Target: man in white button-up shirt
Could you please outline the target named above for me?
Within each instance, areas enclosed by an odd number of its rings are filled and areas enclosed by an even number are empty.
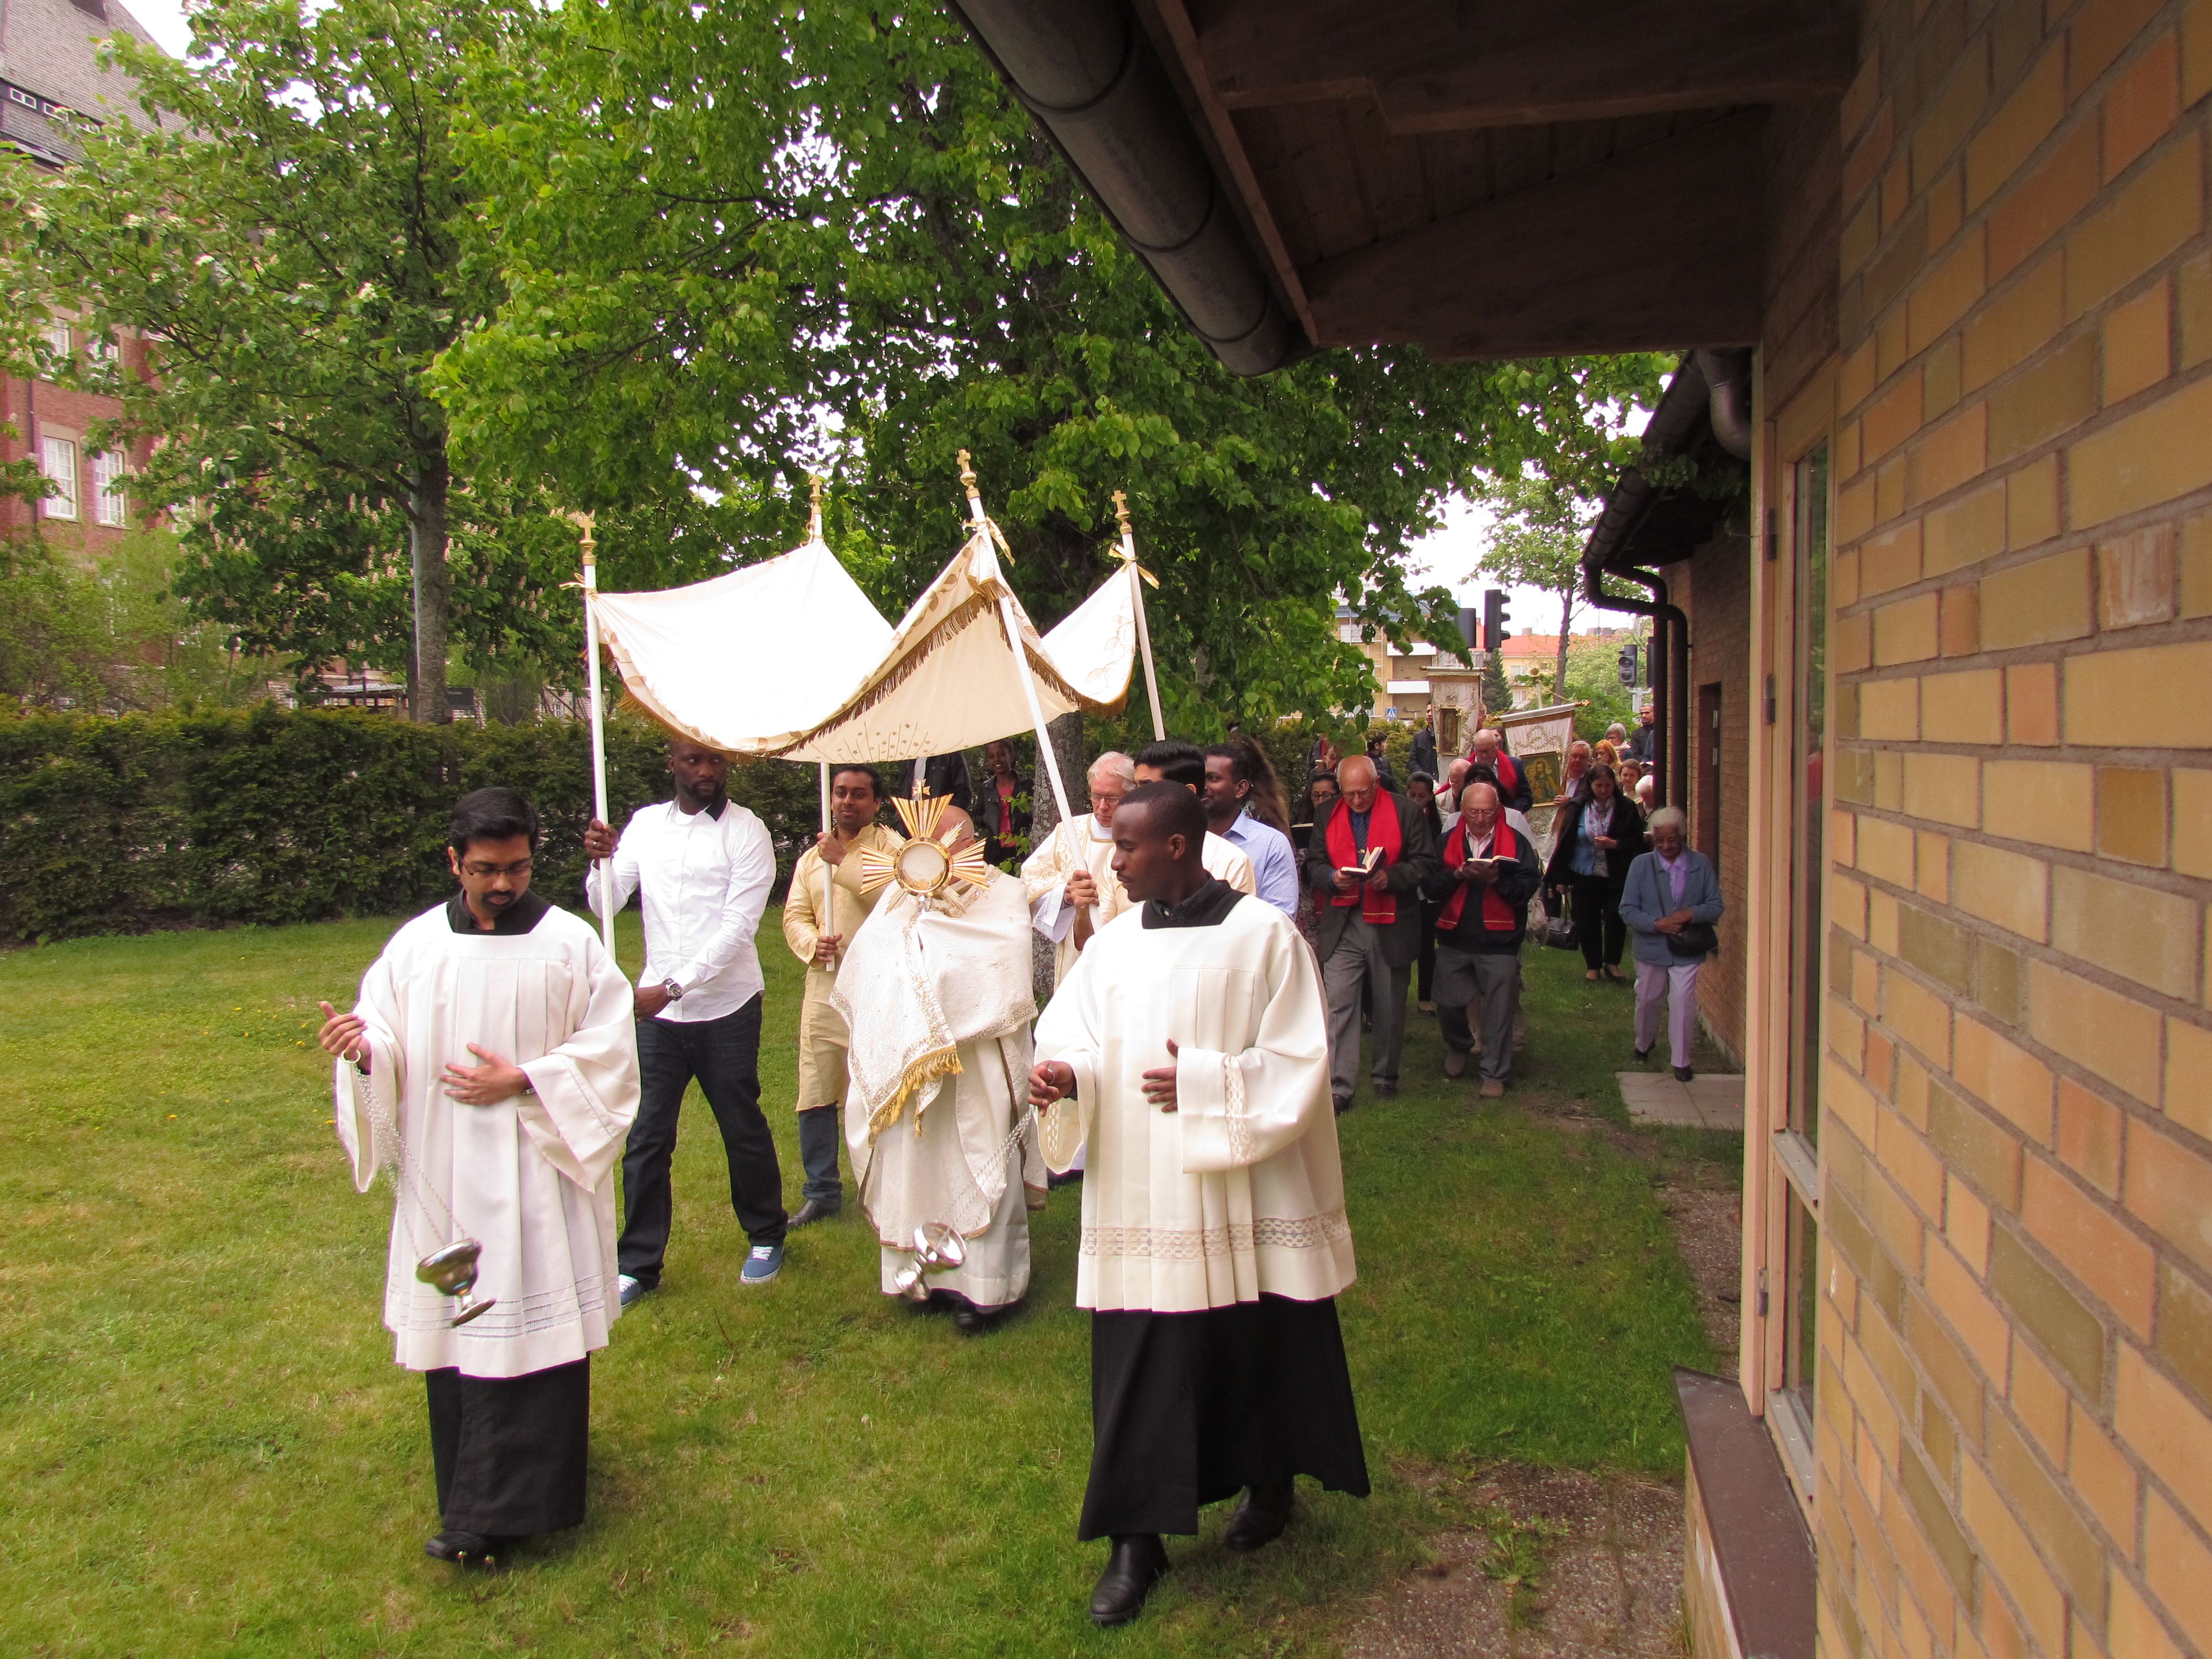
[[[768,1283],[781,1268],[787,1221],[777,1152],[761,1106],[757,1064],[764,983],[755,939],[776,871],[771,838],[757,815],[726,799],[727,757],[694,741],[673,740],[669,762],[676,799],[637,810],[617,840],[610,826],[593,819],[586,834],[586,851],[593,859],[612,857],[617,907],[641,890],[647,957],[634,992],[643,1097],[624,1154],[624,1225],[617,1249],[623,1305],[659,1285],[672,1221],[671,1166],[683,1096],[695,1077],[720,1129],[728,1161],[732,1208],[750,1243],[739,1282],[749,1286]],[[595,872],[586,872],[587,898],[596,912],[601,898]]]

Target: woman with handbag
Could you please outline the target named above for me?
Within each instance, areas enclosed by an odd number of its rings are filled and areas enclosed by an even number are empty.
[[[1613,769],[1601,763],[1585,773],[1586,793],[1570,799],[1560,810],[1554,833],[1554,850],[1545,875],[1547,886],[1570,892],[1576,936],[1586,963],[1586,980],[1617,981],[1627,933],[1618,906],[1632,864],[1647,848],[1640,811],[1621,793]]]
[[[1715,925],[1725,908],[1711,861],[1686,845],[1686,817],[1679,807],[1667,806],[1652,814],[1648,828],[1652,848],[1632,861],[1618,905],[1620,916],[1633,934],[1637,973],[1635,1024],[1636,1058],[1646,1060],[1656,1040],[1661,1002],[1665,1000],[1674,1076],[1685,1083],[1694,1075],[1689,1062],[1695,1018],[1695,985],[1698,967],[1718,946]]]

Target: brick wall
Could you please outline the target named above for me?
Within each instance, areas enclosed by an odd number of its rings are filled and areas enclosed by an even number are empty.
[[[1868,9],[1862,71],[1844,105],[1834,584],[1834,825],[1817,1455],[1822,1653],[2133,1658],[2212,1651],[2212,1042],[2205,921],[2212,866],[2212,249],[2205,228],[2212,0],[1880,0]]]
[[[81,557],[99,557],[145,519],[139,508],[129,508],[127,526],[104,526],[97,522],[93,461],[88,435],[94,422],[117,418],[123,411],[120,401],[42,381],[0,377],[0,428],[12,428],[13,439],[0,431],[0,461],[41,456],[40,438],[50,434],[64,436],[77,446],[77,519],[73,522],[53,519],[42,508],[36,512],[14,499],[0,500],[0,536],[25,530],[34,515],[51,543]],[[145,343],[132,337],[118,343],[124,372],[142,375],[149,370]],[[141,443],[131,454],[129,465],[134,471],[147,459],[151,446]],[[81,334],[74,341],[78,350],[84,349]]]
[[[1680,805],[1690,816],[1690,845],[1706,843],[1698,779],[1703,737],[1697,729],[1699,688],[1717,683],[1722,686],[1722,715],[1719,878],[1727,908],[1718,926],[1722,950],[1698,975],[1698,1001],[1703,1023],[1717,1043],[1740,1062],[1745,1045],[1748,905],[1749,710],[1752,696],[1749,552],[1741,535],[1723,535],[1705,544],[1690,559],[1663,569],[1670,599],[1690,617],[1689,676],[1677,717],[1690,722],[1689,788]]]

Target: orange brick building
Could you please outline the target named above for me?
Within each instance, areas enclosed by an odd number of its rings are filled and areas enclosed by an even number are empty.
[[[1689,1612],[1699,1654],[2149,1659],[2212,1653],[2212,0],[1645,0],[1633,6],[1469,7],[1426,0],[960,0],[975,33],[1225,364],[1261,374],[1313,345],[1412,341],[1458,356],[1708,346],[1683,369],[1680,444],[1741,469],[1741,493],[1700,523],[1679,488],[1624,477],[1589,561],[1647,574],[1670,647],[1670,779],[1698,812],[1698,719],[1717,710],[1711,823],[1732,887],[1747,1096],[1744,1321],[1735,1378],[1680,1380],[1691,1446]]]
[[[79,152],[56,116],[70,111],[99,121],[143,117],[131,104],[134,82],[118,70],[99,68],[96,40],[119,31],[151,44],[151,37],[117,0],[8,0],[0,8],[0,145],[52,169],[66,166]],[[27,528],[33,520],[58,544],[82,556],[97,556],[128,533],[133,514],[122,487],[127,472],[143,457],[97,450],[89,438],[94,422],[118,416],[119,401],[49,380],[0,376],[0,425],[14,434],[0,433],[0,462],[30,457],[57,489],[34,508],[11,499],[0,499],[0,536]],[[81,322],[56,321],[47,342],[58,356],[105,360],[129,375],[147,373],[144,341],[94,336]]]

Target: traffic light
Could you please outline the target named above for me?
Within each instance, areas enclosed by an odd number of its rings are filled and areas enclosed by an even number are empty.
[[[1489,589],[1484,592],[1484,647],[1492,652],[1500,651],[1506,635],[1505,623],[1508,619],[1507,605],[1508,595],[1503,590]]]
[[[1470,652],[1481,649],[1478,634],[1479,621],[1477,613],[1473,608],[1461,607],[1457,614],[1458,630]]]
[[[1625,687],[1633,688],[1637,685],[1638,676],[1638,647],[1633,640],[1621,646],[1619,657],[1619,682]]]

